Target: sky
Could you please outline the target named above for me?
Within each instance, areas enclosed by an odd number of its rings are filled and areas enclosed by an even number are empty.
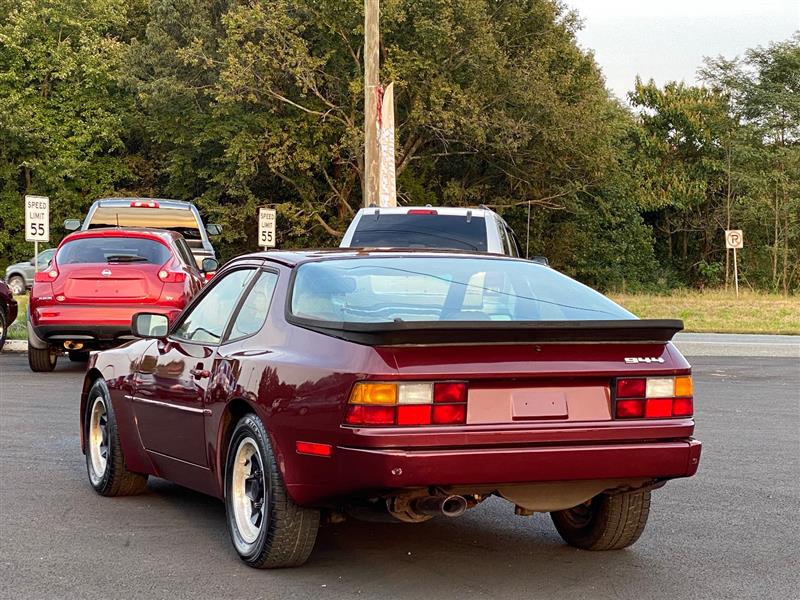
[[[606,79],[607,87],[622,100],[632,88],[637,74],[645,81],[652,77],[659,86],[671,80],[682,81],[688,84],[698,83],[697,72],[705,56],[733,58],[741,55],[749,48],[787,39],[800,28],[800,0],[672,0],[668,2],[649,0],[564,0],[566,5],[577,10],[583,21],[583,30],[578,33],[579,45],[593,51]]]

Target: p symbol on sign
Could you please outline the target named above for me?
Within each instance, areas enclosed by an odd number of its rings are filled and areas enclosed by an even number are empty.
[[[739,249],[743,248],[743,234],[742,230],[726,230],[725,234],[726,246],[727,249]]]

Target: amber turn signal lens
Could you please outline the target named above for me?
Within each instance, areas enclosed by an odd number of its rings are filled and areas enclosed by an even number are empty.
[[[674,396],[679,397],[689,397],[693,396],[693,382],[691,376],[681,376],[675,378],[674,389]]]
[[[397,404],[397,385],[388,383],[357,383],[353,389],[350,399],[350,404],[377,405],[389,406]]]

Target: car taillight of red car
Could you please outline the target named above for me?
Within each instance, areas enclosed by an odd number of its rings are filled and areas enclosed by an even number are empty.
[[[648,377],[618,378],[615,383],[615,402],[614,415],[617,419],[644,418],[660,418],[689,417],[693,415],[693,382],[691,376],[679,376],[677,377]]]
[[[466,423],[467,405],[467,384],[463,382],[360,382],[355,384],[350,396],[345,421],[346,425],[363,426],[413,426],[462,424]]]

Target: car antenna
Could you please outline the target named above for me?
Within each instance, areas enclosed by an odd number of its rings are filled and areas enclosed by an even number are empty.
[[[119,221],[119,216],[118,212],[115,212],[116,224],[116,226],[119,230],[120,226]]]

